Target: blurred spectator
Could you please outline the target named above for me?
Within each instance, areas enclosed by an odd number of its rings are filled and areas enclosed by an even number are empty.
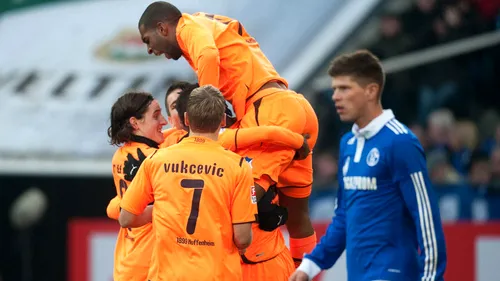
[[[439,149],[449,149],[451,141],[452,133],[455,126],[455,119],[453,113],[448,109],[440,109],[433,112],[428,116],[427,121],[427,130],[430,150]]]
[[[486,186],[490,184],[491,178],[491,171],[490,167],[489,158],[487,154],[480,151],[476,151],[472,154],[470,162],[468,177],[468,181],[471,185],[476,187],[481,186]]]
[[[490,161],[492,177],[491,180],[491,184],[496,188],[500,188],[500,146],[498,146],[492,151]]]
[[[451,140],[451,147],[452,151],[451,160],[454,167],[460,174],[465,175],[467,174],[470,159],[473,152],[476,148],[478,144],[478,139],[479,135],[477,126],[473,122],[469,121],[462,121],[456,123]]]
[[[403,15],[404,23],[404,30],[411,34],[415,39],[415,43],[413,49],[419,49],[428,47],[434,45],[434,38],[433,27],[434,21],[439,14],[440,10],[437,5],[436,0],[417,0],[414,6],[407,12]]]
[[[492,129],[493,133],[492,136],[488,136],[484,141],[481,146],[482,151],[483,151],[488,154],[491,154],[495,148],[496,147],[500,147],[500,122],[493,131]]]
[[[425,130],[421,125],[417,123],[414,123],[408,127],[413,132],[420,142],[424,150],[427,151],[428,147],[428,139]]]
[[[315,156],[314,161],[314,189],[317,191],[331,191],[337,186],[336,183],[337,173],[338,169],[337,160],[332,152],[322,152]]]
[[[433,152],[428,154],[427,159],[427,163],[431,181],[437,185],[451,185],[461,183],[462,179],[458,173],[451,164],[448,159],[448,155],[443,150],[437,150]]]
[[[474,0],[474,3],[477,4],[478,9],[482,16],[483,17],[487,20],[492,21],[499,16],[500,8],[500,0]]]
[[[371,47],[370,50],[381,59],[383,59],[394,56],[402,54],[410,50],[413,43],[412,38],[403,32],[403,27],[399,15],[394,14],[390,13],[382,16],[380,22],[380,35],[381,37],[374,46]]]

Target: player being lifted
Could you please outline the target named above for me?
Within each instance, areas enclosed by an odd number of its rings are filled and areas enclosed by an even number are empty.
[[[177,59],[183,56],[197,73],[200,85],[212,84],[221,90],[226,100],[230,101],[236,114],[237,126],[245,128],[267,125],[282,126],[300,134],[310,134],[309,145],[313,149],[318,133],[318,122],[313,109],[304,97],[288,89],[286,80],[279,76],[272,65],[262,52],[257,42],[251,37],[237,20],[221,16],[199,13],[193,15],[183,14],[174,6],[166,2],[156,2],[148,6],[139,21],[139,30],[150,54],[163,55],[168,58]],[[303,254],[310,251],[316,243],[316,237],[309,218],[308,203],[312,180],[312,155],[302,161],[293,161],[295,150],[269,144],[265,144],[237,152],[252,159],[253,170],[258,199],[262,198],[266,192],[273,193],[275,185],[278,189],[280,204],[288,209],[289,217],[286,223],[291,237],[290,246],[294,258],[301,259]],[[281,233],[276,229],[280,222],[279,218],[284,215],[284,210],[276,206],[270,206],[270,200],[259,200],[259,214],[268,213],[269,219],[259,218],[260,228],[271,232],[254,231],[254,242],[243,258],[247,266],[243,266],[245,279],[263,278],[281,280],[286,280],[292,267],[290,255],[287,251]],[[268,245],[276,245],[272,249]]]
[[[308,135],[303,136],[293,132],[288,129],[277,126],[262,126],[256,127],[238,129],[225,128],[221,129],[218,141],[222,146],[234,152],[255,145],[259,145],[262,143],[273,144],[288,147],[295,150],[295,159],[301,160],[307,158],[310,152],[310,149],[307,142]],[[185,124],[184,113],[186,112],[188,99],[191,92],[199,86],[198,84],[193,84],[181,81],[171,85],[167,91],[165,102],[170,123],[175,125],[173,128],[164,131],[165,140],[160,147],[167,147],[178,142],[188,135],[189,129]],[[226,106],[226,123],[230,122],[232,113]]]
[[[219,131],[225,124],[225,101],[219,90],[211,86],[205,86],[195,90],[190,97],[185,115],[190,132],[180,143],[158,151],[144,160],[135,178],[121,202],[121,212],[119,220],[122,227],[133,227],[141,224],[140,215],[151,201],[155,202],[153,216],[154,229],[156,236],[150,272],[148,279],[157,281],[166,280],[198,280],[202,281],[229,280],[241,280],[242,276],[240,262],[239,251],[243,251],[250,245],[252,238],[251,224],[255,221],[257,212],[256,200],[251,168],[244,158],[223,148],[217,141]]]
[[[167,123],[161,112],[160,104],[148,93],[132,92],[124,95],[117,100],[112,107],[110,116],[111,124],[107,132],[113,145],[121,145],[114,154],[112,161],[112,172],[117,194],[115,199],[108,209],[108,213],[118,213],[118,206],[120,198],[122,198],[134,176],[139,168],[140,162],[157,149],[164,139],[160,129]],[[145,281],[148,273],[154,238],[151,223],[146,223],[142,227],[131,229],[123,228],[119,230],[115,249],[113,279],[118,280]],[[139,220],[150,222],[152,206],[148,206]]]

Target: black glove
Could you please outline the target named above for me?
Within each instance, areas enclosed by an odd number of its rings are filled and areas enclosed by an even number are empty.
[[[124,170],[124,176],[125,180],[130,181],[132,181],[136,174],[139,168],[142,163],[146,158],[146,157],[143,153],[139,147],[137,150],[138,159],[135,159],[130,152],[127,156],[127,160],[124,163],[124,167],[123,172]]]
[[[269,188],[262,198],[261,198],[257,204],[258,208],[258,216],[259,228],[265,231],[272,231],[286,223],[288,218],[288,213],[287,209],[281,206],[271,203],[277,194],[274,186]]]

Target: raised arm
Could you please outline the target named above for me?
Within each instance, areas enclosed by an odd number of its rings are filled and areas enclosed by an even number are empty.
[[[296,150],[302,147],[305,138],[301,135],[293,132],[289,129],[277,126],[259,126],[259,127],[232,129],[225,129],[219,136],[219,143],[227,149],[233,151],[262,143],[269,143],[283,146],[295,149]]]
[[[120,204],[121,210],[119,218],[119,222],[122,227],[138,227],[151,222],[153,205],[147,206],[150,202],[154,201],[153,192],[149,171],[150,171],[149,165],[151,162],[149,158],[143,162],[129,187],[123,197]]]

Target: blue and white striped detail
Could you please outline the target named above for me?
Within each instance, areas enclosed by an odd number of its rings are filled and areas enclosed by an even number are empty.
[[[408,134],[408,129],[396,119],[393,119],[388,122],[387,122],[385,126],[387,127],[393,132],[397,135],[404,134]]]
[[[414,186],[417,201],[420,224],[420,228],[424,247],[425,254],[424,267],[424,272],[421,281],[434,281],[436,276],[438,256],[434,222],[426,186],[422,172],[420,171],[411,174],[411,178]]]

